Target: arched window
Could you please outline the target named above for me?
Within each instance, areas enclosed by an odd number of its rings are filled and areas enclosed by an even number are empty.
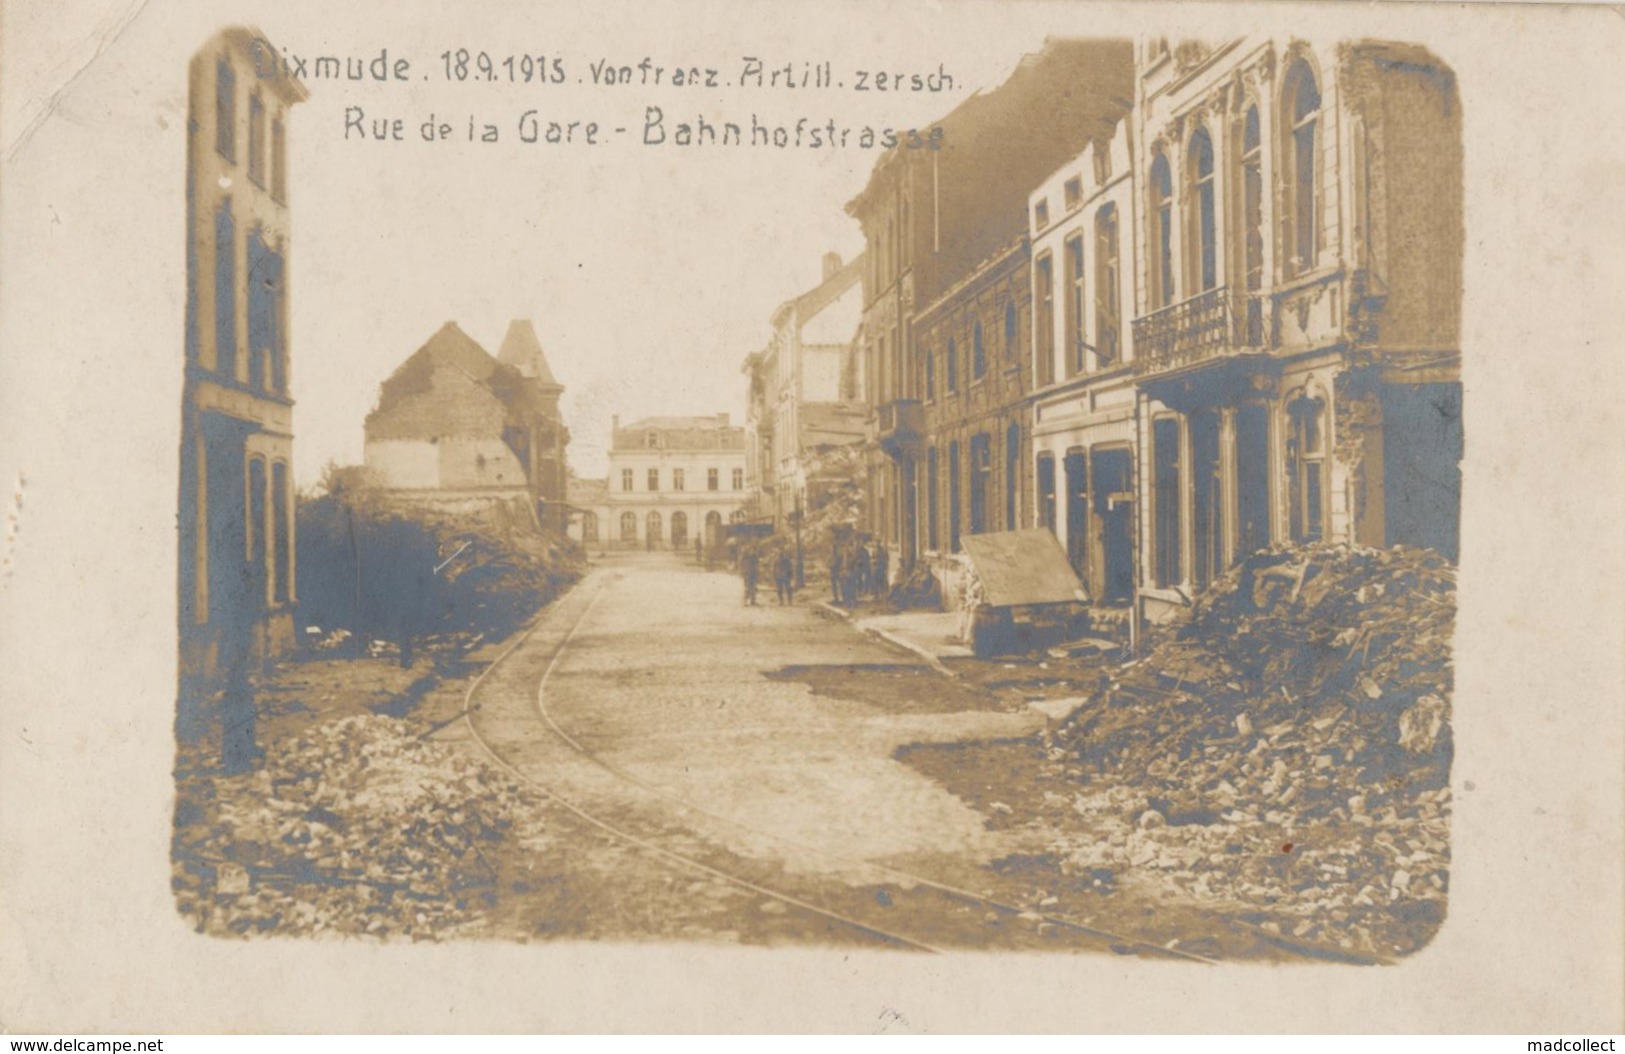
[[[1289,276],[1313,270],[1317,260],[1319,242],[1318,205],[1319,193],[1316,161],[1321,98],[1313,72],[1306,60],[1299,58],[1290,68],[1284,82],[1285,108],[1288,116],[1286,154],[1288,169],[1285,186],[1288,199],[1285,213],[1287,224],[1285,243],[1288,257],[1286,271]]]
[[[1259,112],[1256,105],[1249,105],[1243,119],[1240,157],[1240,178],[1242,233],[1242,266],[1244,287],[1250,294],[1262,290],[1264,258],[1262,155]],[[1262,304],[1257,296],[1247,296],[1245,307],[1245,335],[1248,346],[1259,346],[1262,342]]]
[[[1188,255],[1192,292],[1212,290],[1217,284],[1217,266],[1214,155],[1211,137],[1205,128],[1199,128],[1191,137],[1187,154],[1189,229]]]
[[[1287,404],[1288,418],[1287,461],[1290,509],[1290,526],[1293,539],[1299,542],[1320,541],[1324,534],[1324,510],[1326,498],[1325,460],[1326,444],[1325,399],[1304,393]]]
[[[273,595],[276,602],[285,603],[291,599],[292,591],[291,547],[293,526],[290,505],[288,467],[285,462],[278,461],[272,464],[271,493],[271,509],[273,537],[272,552],[272,565],[274,582]]]
[[[266,464],[263,458],[251,457],[247,467],[246,553],[247,573],[245,582],[251,592],[248,598],[251,609],[256,611],[266,606],[265,585],[272,547],[267,505],[268,487]]]
[[[622,514],[620,520],[620,537],[623,542],[637,542],[637,518],[635,513],[628,511]]]
[[[1157,308],[1168,306],[1173,300],[1173,260],[1172,256],[1173,192],[1170,166],[1164,154],[1158,150],[1153,160],[1151,168],[1151,209],[1153,225],[1152,307]]]
[[[671,517],[671,541],[674,548],[680,549],[686,547],[688,540],[688,525],[686,513],[679,511],[674,511]]]
[[[651,511],[646,516],[646,523],[645,540],[648,547],[652,549],[659,544],[663,534],[662,516],[659,512]]]
[[[979,318],[974,324],[973,331],[973,354],[972,359],[973,379],[979,379],[985,375],[987,364],[982,324]]]

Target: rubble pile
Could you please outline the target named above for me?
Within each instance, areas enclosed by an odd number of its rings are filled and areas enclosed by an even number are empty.
[[[223,936],[273,930],[280,934],[336,934],[443,939],[478,922],[496,888],[493,852],[503,839],[518,837],[517,815],[527,800],[522,788],[500,772],[417,737],[409,724],[367,714],[326,722],[273,746],[262,768],[236,777],[198,775],[181,782],[173,879],[180,911],[202,931]]]
[[[1196,897],[1267,909],[1266,930],[1383,955],[1419,947],[1442,918],[1448,878],[1450,644],[1454,617],[1454,570],[1430,550],[1322,546],[1259,554],[1218,583],[1196,604],[1188,623],[1153,646],[1144,658],[1105,675],[1092,699],[1050,737],[1050,758],[1086,786],[1070,805],[1090,830],[1059,847],[1071,871],[1107,889],[1129,869]]]

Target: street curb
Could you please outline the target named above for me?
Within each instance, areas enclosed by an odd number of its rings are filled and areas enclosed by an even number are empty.
[[[818,600],[814,605],[825,613],[831,615],[850,621],[851,617],[851,613],[828,601]]]
[[[936,672],[950,679],[958,679],[958,675],[943,664],[937,656],[928,649],[913,642],[884,630],[873,628],[857,627],[864,633],[918,656]]]

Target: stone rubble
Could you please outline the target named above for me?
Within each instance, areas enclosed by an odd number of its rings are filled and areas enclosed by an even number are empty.
[[[525,789],[500,771],[419,738],[412,725],[386,716],[359,715],[313,725],[297,736],[274,743],[261,769],[241,776],[193,775],[181,780],[173,879],[179,910],[199,931],[217,935],[242,935],[273,930],[280,935],[334,934],[445,939],[471,928],[481,919],[497,883],[497,872],[484,853],[502,839],[541,835],[516,823],[530,799]]]
[[[1215,584],[1198,602],[1187,625],[1155,642],[1145,658],[1109,672],[1088,704],[1047,738],[1048,757],[1081,787],[1071,803],[1076,825],[1053,846],[1066,871],[1105,891],[1124,881],[1151,885],[1174,897],[1227,904],[1269,933],[1383,958],[1423,945],[1443,919],[1449,884],[1451,638],[1454,618],[1455,570],[1429,550],[1321,546],[1261,553]]]

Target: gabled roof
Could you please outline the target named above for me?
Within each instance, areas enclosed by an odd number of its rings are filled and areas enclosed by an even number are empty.
[[[498,353],[498,361],[515,368],[522,376],[536,381],[543,386],[562,389],[553,375],[531,321],[527,319],[516,319],[511,322]]]
[[[547,407],[536,385],[513,366],[499,362],[452,321],[448,321],[382,383],[377,404],[365,421],[369,430],[411,397],[432,392],[436,373],[446,369],[455,369],[488,390],[505,406],[510,422],[517,423],[523,419],[547,412]],[[420,430],[419,423],[403,418],[387,425],[389,432],[412,433]],[[438,425],[425,419],[420,426],[433,432]]]

